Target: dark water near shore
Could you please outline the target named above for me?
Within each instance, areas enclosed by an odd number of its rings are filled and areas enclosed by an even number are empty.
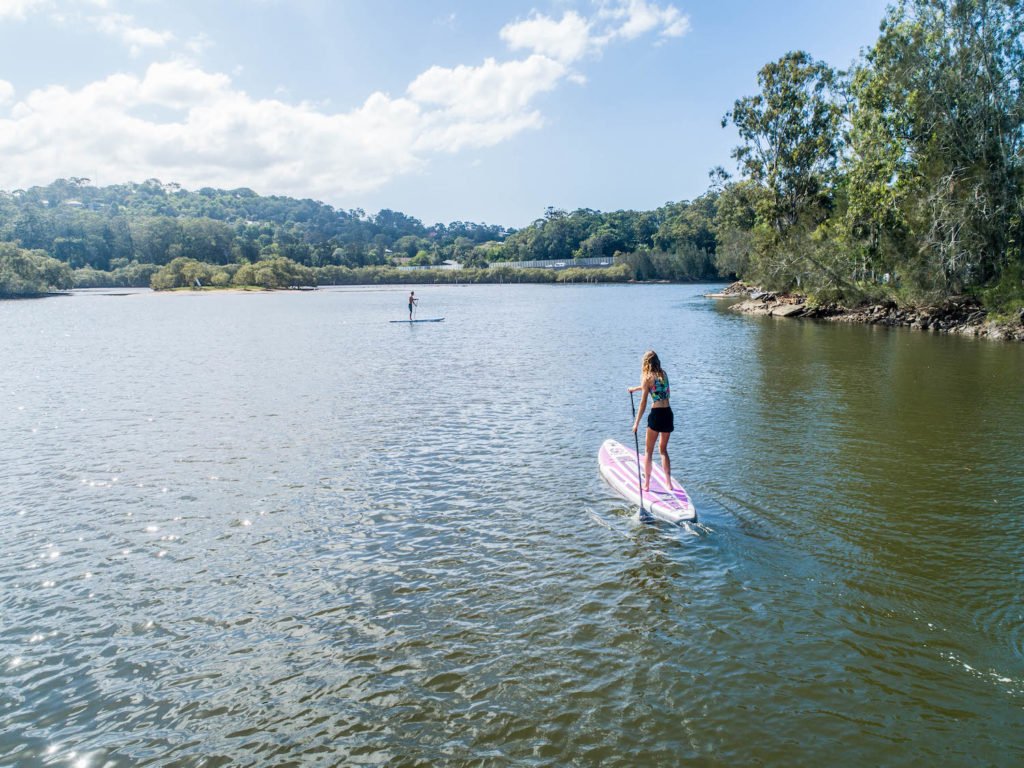
[[[420,316],[445,315],[444,324],[400,325],[407,290],[336,290],[258,295],[92,295],[0,304],[0,766],[273,765],[1020,765],[1024,748],[1024,346],[909,331],[732,316],[699,295],[707,286],[422,286]],[[631,442],[628,385],[637,383],[640,355],[657,348],[670,375],[677,430],[670,443],[674,472],[694,497],[702,524],[686,530],[641,524],[599,479],[595,455],[604,437]]]

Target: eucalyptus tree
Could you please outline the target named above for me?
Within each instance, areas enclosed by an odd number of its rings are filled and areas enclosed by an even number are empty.
[[[723,126],[733,123],[743,143],[731,152],[746,177],[765,188],[766,194],[759,202],[758,213],[761,220],[780,236],[784,236],[805,219],[815,225],[827,218],[831,205],[831,194],[842,143],[843,102],[841,98],[844,84],[836,72],[823,62],[814,60],[805,51],[789,52],[757,73],[760,93],[739,99],[721,121]]]
[[[756,218],[745,276],[777,289],[790,288],[809,278],[812,284],[835,291],[847,284],[843,271],[835,265],[836,250],[826,247],[830,233],[824,228],[834,206],[846,111],[845,80],[824,62],[814,60],[808,53],[795,50],[766,65],[758,72],[759,93],[739,99],[722,120],[723,127],[733,123],[743,143],[731,152],[746,179],[758,190],[751,198]]]
[[[1020,269],[1024,219],[1021,202],[1024,167],[1024,3],[1019,0],[902,0],[886,13],[880,36],[854,74],[851,91],[856,101],[850,136],[848,227],[864,244],[867,257],[878,269],[897,272],[923,294],[937,295],[996,280],[1008,266]]]

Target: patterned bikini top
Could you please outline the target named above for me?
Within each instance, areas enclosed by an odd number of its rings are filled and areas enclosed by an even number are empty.
[[[668,400],[670,390],[667,373],[663,379],[654,378],[654,384],[651,390],[652,402],[658,402],[662,400]]]

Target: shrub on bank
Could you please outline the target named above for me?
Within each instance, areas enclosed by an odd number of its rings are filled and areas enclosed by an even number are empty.
[[[150,287],[152,276],[160,269],[160,265],[135,262],[131,263],[109,271],[97,270],[91,267],[82,267],[74,270],[74,288],[137,287]]]
[[[314,285],[318,284],[316,268],[306,267],[290,259],[283,257],[276,257],[271,259],[241,265],[230,279],[230,284],[238,287],[249,286],[257,286],[270,289],[275,288],[284,288],[300,285]]]
[[[154,290],[169,290],[174,288],[189,287],[212,284],[212,278],[216,271],[222,270],[217,266],[185,257],[178,257],[157,270],[151,277],[150,284]]]
[[[46,255],[44,251],[23,249],[12,243],[0,243],[0,296],[8,297],[34,296],[57,290],[67,289],[73,287],[73,278],[71,269],[67,264]]]
[[[981,293],[980,297],[987,310],[997,319],[1006,320],[1019,318],[1024,323],[1024,264],[1018,263],[1009,264],[1004,268],[999,281]]]

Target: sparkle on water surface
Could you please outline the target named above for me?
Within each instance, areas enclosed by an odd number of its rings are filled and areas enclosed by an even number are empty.
[[[330,289],[309,293],[103,296],[95,293],[0,305],[5,350],[0,375],[0,765],[341,765],[1018,764],[1024,760],[1024,448],[1024,352],[1017,346],[902,331],[735,317],[699,295],[707,286],[535,286],[417,287],[422,312],[447,318],[443,324],[400,325],[407,289]],[[597,450],[608,436],[631,445],[628,385],[638,383],[640,356],[656,348],[670,375],[677,430],[670,443],[674,473],[693,497],[701,522],[682,528],[644,524],[598,477]]]

